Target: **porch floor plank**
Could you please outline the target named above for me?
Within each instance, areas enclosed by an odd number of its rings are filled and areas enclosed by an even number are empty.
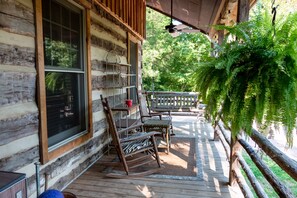
[[[107,197],[111,198],[116,197],[142,197],[187,198],[197,197],[204,198],[214,198],[218,197],[231,198],[239,198],[244,197],[237,186],[230,187],[228,184],[229,166],[224,150],[220,142],[216,142],[212,140],[213,136],[213,130],[210,124],[197,121],[197,118],[193,116],[173,116],[173,124],[176,137],[195,137],[198,144],[196,148],[198,153],[197,165],[198,167],[197,179],[193,178],[189,179],[187,177],[178,179],[165,177],[144,177],[124,179],[117,179],[105,177],[105,173],[102,173],[102,166],[97,162],[84,173],[69,185],[64,191],[72,192],[79,198],[94,198]]]

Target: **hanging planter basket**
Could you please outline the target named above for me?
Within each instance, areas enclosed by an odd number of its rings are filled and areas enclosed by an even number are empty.
[[[233,138],[242,130],[250,132],[254,121],[267,125],[272,122],[280,122],[288,129],[287,139],[290,146],[292,143],[292,130],[296,126],[297,108],[297,27],[296,23],[297,19],[297,13],[289,15],[288,17],[279,21],[272,25],[272,20],[270,15],[267,11],[264,15],[257,16],[251,21],[239,24],[233,27],[220,26],[219,28],[229,32],[223,44],[214,48],[216,57],[209,57],[200,64],[194,76],[197,85],[197,89],[201,94],[208,107],[207,109],[214,119],[220,111],[220,113],[231,127]],[[230,38],[236,38],[231,41]]]

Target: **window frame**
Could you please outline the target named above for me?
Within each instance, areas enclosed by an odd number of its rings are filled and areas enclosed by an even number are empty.
[[[127,56],[128,64],[131,64],[131,59],[130,61],[131,53],[131,42],[135,44],[136,48],[135,61],[136,62],[135,69],[135,90],[140,90],[139,85],[139,77],[138,79],[139,71],[139,44],[139,40],[130,33],[128,33],[127,46]],[[127,98],[129,98],[130,99],[132,95],[131,91],[131,87],[127,92]],[[131,84],[131,78],[133,77],[128,77],[128,86],[134,86],[132,85]],[[131,69],[129,66],[128,71],[128,73],[131,74]],[[138,94],[136,93],[135,93],[136,95]],[[136,97],[137,99],[137,96]]]
[[[39,135],[40,143],[40,162],[43,164],[62,155],[66,152],[72,149],[85,142],[93,136],[92,111],[92,99],[91,92],[92,94],[91,77],[91,56],[90,51],[91,47],[90,32],[90,10],[91,6],[84,2],[79,5],[75,2],[71,1],[70,3],[74,6],[82,10],[84,15],[83,28],[83,39],[85,39],[84,45],[82,48],[82,54],[84,58],[83,63],[85,67],[85,87],[84,87],[86,96],[87,95],[85,104],[86,114],[87,117],[86,122],[86,126],[87,132],[56,148],[50,149],[48,146],[47,119],[46,106],[45,71],[44,59],[43,38],[43,29],[42,6],[42,0],[35,0],[35,10],[36,38],[36,55],[37,83],[37,99],[39,111],[39,120],[40,128],[39,126],[40,136]],[[82,0],[78,1],[81,2]]]

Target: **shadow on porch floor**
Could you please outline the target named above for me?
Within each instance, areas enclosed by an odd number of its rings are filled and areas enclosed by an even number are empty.
[[[192,116],[173,116],[174,133],[177,135],[173,138],[182,139],[195,139],[194,144],[195,151],[193,159],[195,159],[195,166],[184,159],[189,159],[189,152],[185,150],[182,154],[177,154],[186,162],[181,166],[185,169],[194,169],[195,174],[188,175],[172,174],[165,174],[159,173],[145,177],[124,179],[116,179],[104,177],[106,173],[104,173],[105,167],[100,165],[100,160],[96,163],[64,190],[76,194],[78,198],[117,197],[181,197],[185,198],[190,197],[200,197],[204,198],[217,197],[231,197],[238,198],[243,197],[238,187],[232,187],[228,186],[228,170],[229,166],[221,143],[212,141],[213,135],[213,130],[210,124],[198,121],[196,117]],[[167,167],[170,167],[170,163],[167,161]],[[179,159],[175,159],[171,161],[173,162]],[[160,150],[160,153],[164,151]],[[109,158],[113,158],[111,155]]]

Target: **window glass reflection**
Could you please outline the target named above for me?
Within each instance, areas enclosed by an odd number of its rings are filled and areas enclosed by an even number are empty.
[[[83,89],[80,85],[83,80],[83,76],[79,74],[62,73],[54,72],[45,72],[46,87],[47,115],[48,135],[49,139],[53,137],[60,137],[63,139],[65,135],[74,134],[86,130],[85,119],[82,115],[84,115],[84,106],[81,105],[83,99],[80,95]],[[55,140],[52,144],[57,143],[55,142],[60,140]]]

